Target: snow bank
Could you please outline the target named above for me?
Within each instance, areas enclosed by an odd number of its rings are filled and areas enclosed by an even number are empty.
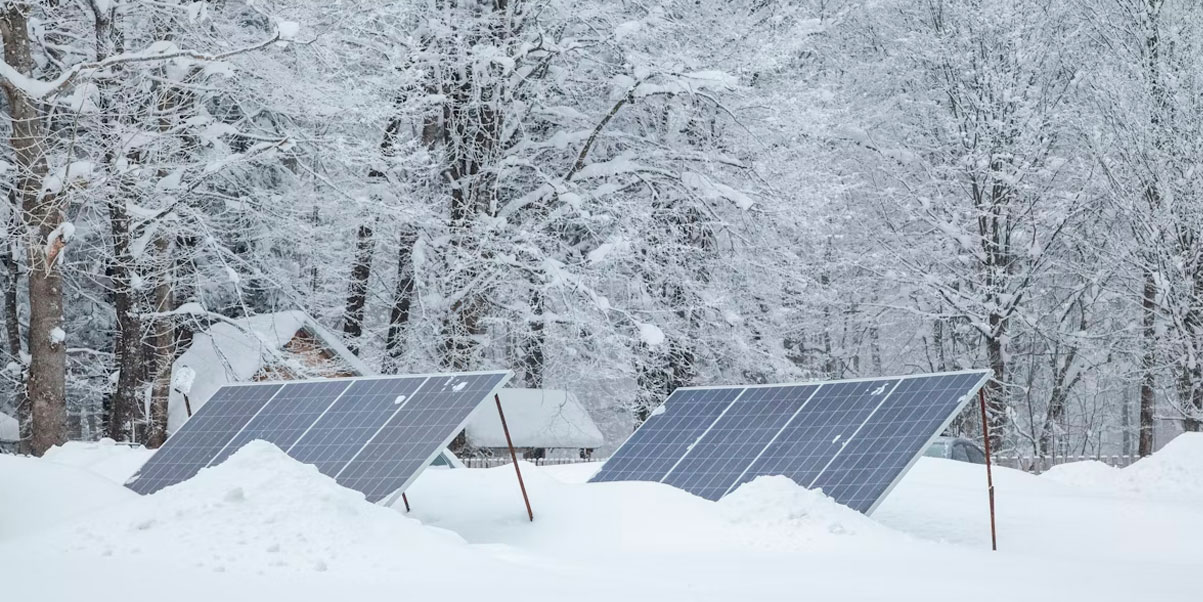
[[[774,545],[786,542],[788,547],[796,546],[799,540],[812,541],[821,537],[833,535],[897,535],[864,515],[838,503],[818,490],[810,490],[783,476],[762,476],[742,485],[717,503],[721,515],[733,525],[749,528],[756,541],[763,544]]]
[[[1154,498],[1170,496],[1203,496],[1203,433],[1183,433],[1171,441],[1160,450],[1123,469],[1118,469],[1097,461],[1073,462],[1055,466],[1041,475],[1040,479],[1068,486]]]
[[[454,471],[428,471],[411,487],[409,496],[414,515],[424,522],[457,531],[472,543],[515,545],[553,555],[570,555],[604,558],[624,557],[636,553],[669,553],[686,548],[692,553],[716,553],[740,550],[763,552],[796,550],[855,535],[899,536],[890,530],[818,493],[801,487],[784,477],[765,477],[753,481],[716,503],[660,483],[644,482],[583,483],[600,464],[577,465],[566,471],[563,467],[539,467],[523,462],[521,466],[536,518],[529,524],[512,466]]]
[[[1129,489],[1151,494],[1182,494],[1203,496],[1203,433],[1183,433],[1171,441],[1160,450],[1122,470],[1122,483]]]
[[[1057,465],[1039,475],[1042,479],[1074,487],[1081,487],[1096,488],[1113,486],[1121,470],[1094,459],[1087,461],[1073,462]]]
[[[0,540],[42,531],[74,518],[84,516],[101,508],[135,499],[137,495],[123,487],[83,469],[51,463],[37,458],[0,454]]]
[[[95,442],[68,442],[60,446],[54,446],[45,453],[43,458],[56,463],[86,469],[118,484],[124,484],[155,452],[140,446],[118,445],[111,439],[105,438]]]
[[[144,556],[177,564],[191,565],[217,572],[262,573],[270,571],[402,571],[419,559],[441,554],[453,555],[467,549],[459,537],[441,530],[428,528],[387,508],[367,503],[360,493],[341,487],[314,467],[296,462],[272,444],[255,440],[220,465],[202,470],[196,477],[121,507],[106,515],[106,521],[78,525],[70,534],[74,550],[95,552],[100,555]]]

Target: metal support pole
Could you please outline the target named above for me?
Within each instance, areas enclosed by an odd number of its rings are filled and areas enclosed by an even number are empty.
[[[527,511],[529,520],[533,522],[533,513],[518,463],[515,449],[513,445],[501,404],[499,394],[495,394],[495,400],[501,422],[511,457],[516,473]]]
[[[989,503],[990,523],[992,550],[997,551],[996,523],[995,512],[995,499],[993,481],[992,481],[990,437],[984,386],[979,392],[979,398],[982,420],[984,449],[985,453]]]
[[[411,510],[409,502],[405,493],[402,493],[402,499],[404,503],[406,512],[409,513]]]

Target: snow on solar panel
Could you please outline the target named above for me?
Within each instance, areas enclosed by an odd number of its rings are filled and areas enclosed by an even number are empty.
[[[986,371],[962,372],[804,384],[677,389],[662,410],[631,436],[591,481],[650,480],[663,482],[715,501],[747,481],[763,475],[785,475],[803,486],[821,488],[836,501],[869,514],[989,377]]]
[[[130,489],[141,494],[151,493],[167,486],[189,479],[207,465],[234,437],[282,388],[279,384],[241,387],[225,387],[217,391],[201,409],[186,424],[186,428],[180,428],[159,451],[154,454],[126,484]]]
[[[126,485],[144,495],[192,477],[203,467],[217,465],[251,440],[263,439],[275,444],[297,460],[313,464],[322,472],[363,493],[373,503],[407,487],[456,435],[479,404],[497,392],[513,375],[507,371],[235,385],[223,387],[185,423]]]

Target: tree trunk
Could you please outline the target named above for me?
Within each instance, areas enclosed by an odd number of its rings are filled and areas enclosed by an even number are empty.
[[[15,242],[19,229],[16,222],[19,208],[15,199],[13,199],[12,214],[12,224],[6,224],[6,231],[10,233],[12,239],[0,242],[0,267],[3,271],[5,282],[3,303],[5,319],[4,325],[7,345],[6,350],[11,361],[21,363],[20,329],[18,311],[19,268],[16,258]]]
[[[66,347],[63,326],[63,297],[60,261],[67,238],[61,230],[63,212],[61,195],[52,193],[42,194],[41,187],[48,170],[45,119],[40,108],[19,89],[5,81],[3,87],[7,97],[11,119],[11,145],[18,175],[17,185],[27,237],[26,245],[27,271],[30,312],[28,332],[28,351],[31,357],[26,385],[26,397],[30,406],[32,429],[29,449],[37,456],[66,439],[64,430],[66,414],[65,395]],[[32,74],[34,63],[31,52],[25,4],[10,3],[0,16],[0,31],[3,37],[5,62],[26,77]]]
[[[375,245],[371,226],[365,224],[358,227],[357,235],[356,252],[351,274],[351,282],[344,313],[343,330],[348,339],[348,348],[358,356],[359,350],[359,338],[362,334],[366,303],[367,291]]]
[[[175,358],[175,321],[173,317],[160,315],[155,321],[155,329],[152,338],[154,350],[151,399],[148,434],[146,444],[150,448],[157,448],[165,443],[167,436],[169,401],[173,362]],[[161,314],[172,311],[175,307],[173,291],[174,257],[171,242],[166,233],[160,233],[154,244],[159,265],[157,283],[155,289],[155,312]]]
[[[6,232],[10,233],[11,239],[0,243],[0,265],[5,275],[5,282],[3,303],[5,319],[4,324],[6,336],[8,360],[21,366],[21,374],[24,375],[24,370],[18,309],[18,296],[20,272],[16,254],[16,237],[20,229],[18,223],[19,207],[14,193],[10,192],[12,203],[12,223],[6,225]],[[18,449],[19,453],[30,453],[29,440],[31,427],[30,420],[30,411],[23,385],[14,390],[14,398],[12,406],[15,410],[19,426],[19,437],[20,441]]]
[[[542,388],[544,383],[545,363],[546,325],[545,321],[544,298],[542,291],[536,289],[531,292],[530,307],[532,314],[525,340],[522,346],[523,352],[521,359],[526,387],[531,388]]]
[[[992,377],[984,387],[986,394],[988,424],[989,428],[991,449],[1001,451],[1006,437],[1006,427],[1008,423],[1006,393],[1003,384],[1007,375],[1005,357],[1002,342],[1000,336],[987,337],[986,345],[989,366],[992,371]],[[998,326],[997,322],[1001,320],[1001,316],[991,315],[990,319],[992,332],[998,332]]]
[[[417,239],[417,231],[411,227],[403,225],[399,245],[397,277],[385,346],[384,373],[389,374],[396,373],[400,365],[400,359],[405,351],[404,336],[409,321],[411,301],[415,286],[413,259],[413,252]]]
[[[1140,392],[1140,416],[1138,454],[1143,457],[1153,453],[1154,441],[1155,380],[1157,335],[1156,330],[1156,283],[1153,273],[1146,269],[1142,298],[1142,320],[1144,351],[1141,362],[1143,377]]]
[[[142,323],[133,283],[134,261],[131,251],[130,219],[126,207],[125,195],[114,189],[110,194],[108,205],[112,240],[113,262],[111,270],[111,278],[117,324],[116,356],[118,375],[117,385],[109,403],[106,428],[107,436],[117,441],[131,440],[134,431],[132,422],[137,414],[136,406],[141,400],[140,392],[144,374],[145,356],[143,352]]]

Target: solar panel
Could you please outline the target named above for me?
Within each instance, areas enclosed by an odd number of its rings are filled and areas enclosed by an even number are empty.
[[[725,494],[793,416],[820,387],[814,385],[791,387],[770,387],[745,389],[741,395],[673,468],[662,482],[687,490],[707,499],[717,500]]]
[[[806,384],[677,389],[663,407],[663,411],[645,424],[607,462],[591,482],[621,480],[653,480],[672,485],[713,501],[761,475],[784,475],[804,486],[822,489],[836,501],[869,514],[988,378],[989,371],[962,372]],[[710,405],[680,402],[716,398]]]
[[[157,452],[145,463],[127,485],[136,492],[146,494],[192,477],[226,446],[229,442],[282,388],[277,384],[248,387],[226,387],[218,390],[198,412]]]
[[[318,418],[303,438],[287,450],[288,454],[299,461],[316,465],[323,474],[334,476],[367,444],[380,428],[398,410],[398,401],[402,402],[415,394],[417,390],[429,377],[412,377],[408,378],[358,380],[351,383],[350,388],[337,403],[331,406],[324,415]]]
[[[611,458],[593,478],[593,482],[638,480],[643,481],[660,481],[738,396],[743,390],[738,388],[714,388],[710,389],[677,389],[664,403],[662,412],[655,412],[626,442],[618,454]]]
[[[810,401],[805,409],[794,417],[775,441],[765,447],[761,456],[747,467],[747,471],[732,485],[731,489],[762,475],[784,475],[805,486],[809,486],[821,473],[899,381],[895,379],[825,383]]]
[[[483,400],[492,395],[511,376],[507,373],[430,377],[413,395],[399,402],[397,411],[335,477],[340,484],[364,493],[369,501],[379,501],[396,491],[404,489],[460,431],[471,414]]]
[[[319,471],[360,492],[370,501],[377,502],[408,486],[440,453],[460,430],[473,410],[508,381],[513,375],[509,371],[237,385],[223,387],[185,423],[126,485],[135,491],[146,494],[193,477],[202,467],[217,465],[250,441],[260,439],[274,443],[295,459],[315,465]]]
[[[933,436],[938,436],[961,409],[968,398],[966,391],[974,391],[984,383],[981,373],[961,373],[918,379],[903,380],[879,409],[869,417],[822,474],[809,487],[820,488],[830,496],[861,512],[870,513],[930,444]]]
[[[283,387],[266,407],[259,411],[250,421],[207,465],[215,467],[252,440],[264,440],[274,444],[283,450],[287,450],[296,443],[320,415],[337,400],[350,383],[344,380],[301,382]]]

